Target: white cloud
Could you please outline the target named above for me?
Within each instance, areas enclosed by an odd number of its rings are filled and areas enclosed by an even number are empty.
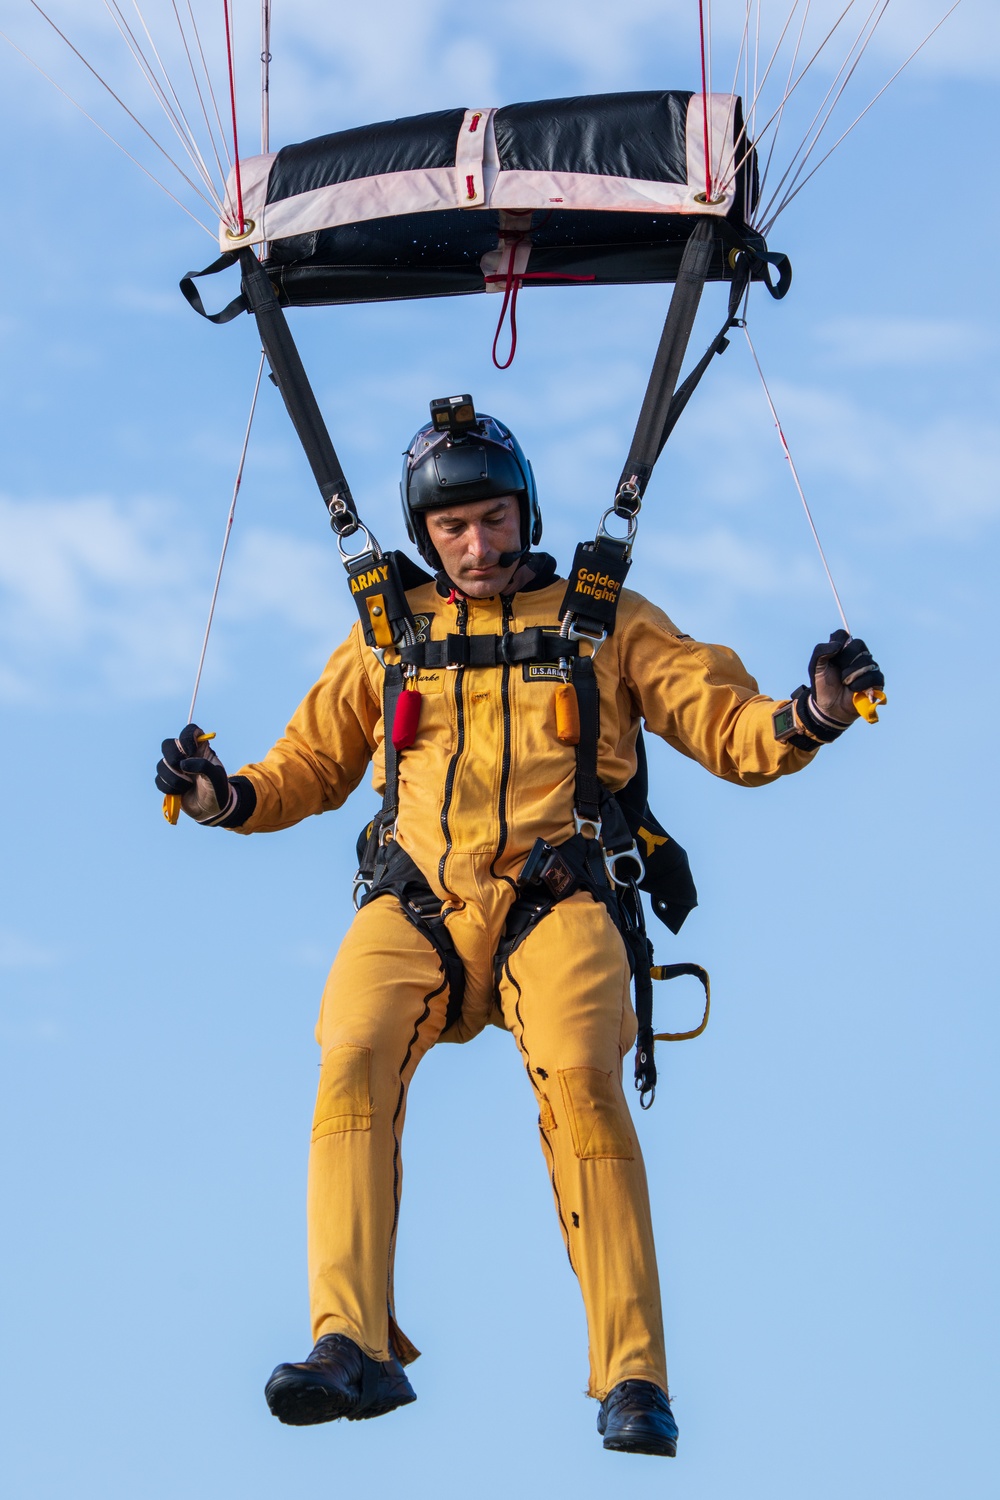
[[[954,539],[974,534],[1000,514],[1000,489],[995,481],[1000,464],[1000,425],[991,415],[946,413],[928,417],[908,411],[901,400],[896,411],[883,402],[865,401],[864,395],[823,386],[771,380],[771,391],[808,499],[821,499],[817,519],[836,502],[840,526],[846,523],[859,538],[863,530],[884,537],[943,535]],[[759,504],[761,497],[786,495],[790,505],[799,505],[761,392],[731,376],[720,381],[710,401],[693,408],[676,440],[687,456],[703,449],[713,455],[702,476],[705,494],[721,504]]]
[[[976,359],[995,343],[995,337],[980,325],[959,319],[869,315],[842,318],[818,326],[816,334],[829,359],[838,364],[856,367],[938,365]]]
[[[58,961],[54,952],[25,938],[11,929],[0,928],[0,969],[33,969],[50,967]]]
[[[166,508],[145,500],[124,504],[103,496],[74,499],[23,501],[0,497],[0,630],[7,666],[6,695],[28,701],[47,694],[44,684],[58,664],[91,682],[95,678],[132,695],[154,694],[173,684],[181,660],[190,659],[193,636],[184,611],[191,598],[191,561],[187,549],[172,534],[171,519],[180,533],[180,525]]]
[[[190,526],[179,507],[151,501],[123,501],[105,497],[27,501],[0,497],[0,638],[4,666],[0,674],[0,699],[25,703],[48,700],[58,690],[60,697],[99,693],[132,699],[184,692],[194,673],[211,586],[215,540]],[[337,554],[279,533],[248,529],[233,545],[221,595],[220,616],[245,623],[266,620],[299,636],[326,644],[349,624],[349,610],[342,597]],[[217,633],[210,647],[218,659],[224,647]]]
[[[252,528],[242,537],[228,570],[225,601],[222,611],[225,617],[237,621],[272,617],[325,645],[345,634],[353,617],[346,589],[344,573],[332,539],[308,544],[288,535],[262,528]]]
[[[804,558],[782,556],[776,548],[738,533],[730,527],[717,525],[695,534],[665,536],[662,532],[646,533],[643,542],[644,560],[657,559],[667,571],[703,579],[730,594],[767,597],[790,592],[808,595],[816,589],[815,568]]]

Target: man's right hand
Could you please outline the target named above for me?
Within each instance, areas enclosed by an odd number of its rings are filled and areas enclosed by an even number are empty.
[[[162,793],[180,796],[182,810],[196,821],[209,826],[217,825],[231,815],[237,805],[237,792],[228,779],[224,766],[197,724],[188,724],[176,739],[165,740],[162,745],[162,757],[157,766],[155,784]]]

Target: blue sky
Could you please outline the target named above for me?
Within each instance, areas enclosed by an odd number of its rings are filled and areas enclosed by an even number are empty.
[[[401,1322],[425,1354],[413,1371],[419,1403],[383,1421],[293,1432],[269,1419],[260,1390],[273,1364],[307,1350],[303,1205],[319,991],[348,916],[354,835],[375,801],[363,786],[345,811],[266,840],[165,826],[150,779],[160,739],[183,722],[257,358],[252,327],[202,324],[175,292],[180,274],[213,258],[209,240],[11,52],[0,53],[8,224],[0,404],[0,709],[4,716],[0,1035],[3,1061],[2,1488],[14,1500],[212,1500],[374,1484],[428,1496],[597,1495],[646,1473],[655,1460],[604,1454],[592,1426],[582,1314],[552,1214],[528,1090],[509,1040],[498,1033],[429,1056],[412,1090],[397,1288]],[[796,267],[786,302],[751,301],[751,326],[850,618],[886,666],[890,702],[878,729],[856,728],[805,775],[752,795],[654,747],[655,807],[690,853],[702,901],[678,940],[655,934],[658,959],[696,958],[712,970],[716,1010],[705,1038],[664,1052],[657,1105],[636,1124],[649,1166],[682,1449],[659,1480],[685,1500],[880,1500],[992,1494],[996,1375],[995,582],[1000,444],[990,155],[1000,40],[987,0],[969,0],[787,212],[770,237]],[[434,395],[464,389],[512,423],[537,468],[549,544],[563,562],[611,494],[668,297],[653,288],[525,291],[517,361],[501,376],[488,363],[496,301],[486,297],[296,313],[293,325],[355,490],[384,542],[398,541],[397,456]],[[440,4],[352,9],[300,0],[275,5],[273,142],[428,108],[624,88],[697,87],[693,4],[516,2],[475,20]],[[692,633],[736,648],[769,693],[788,693],[837,618],[745,349],[736,339],[692,403],[651,485],[632,580]],[[351,619],[322,507],[276,393],[263,395],[198,711],[230,769],[266,750]],[[918,3],[894,7],[857,83],[869,98],[940,12]],[[117,121],[16,0],[3,26],[115,129]],[[126,88],[129,73],[100,6],[65,3],[71,35]],[[253,6],[239,9],[245,137],[255,131]],[[680,1026],[698,1000],[660,994],[658,1020]],[[721,322],[721,292],[709,289],[697,338]],[[732,57],[732,24],[716,15],[716,57]]]

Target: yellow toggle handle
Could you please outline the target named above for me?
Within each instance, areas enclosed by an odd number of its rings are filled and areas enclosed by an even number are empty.
[[[173,827],[178,823],[181,810],[181,797],[177,794],[164,794],[162,809],[164,819]],[[216,738],[215,732],[207,732],[197,736],[196,743],[204,743]]]
[[[878,716],[877,707],[886,705],[887,699],[884,691],[874,688],[853,693],[853,704],[857,712],[867,723],[872,725],[878,722]]]

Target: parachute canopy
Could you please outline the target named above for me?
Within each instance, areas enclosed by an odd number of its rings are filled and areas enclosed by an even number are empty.
[[[745,133],[741,100],[737,95],[665,91],[582,96],[484,109],[447,110],[346,130],[240,162],[245,234],[222,222],[219,233],[222,250],[267,244],[265,267],[283,303],[302,305],[503,291],[513,277],[523,284],[669,282],[676,278],[685,243],[698,220],[710,216],[720,222],[707,279],[731,280],[730,249],[741,244],[763,251],[765,242],[749,226],[756,196],[756,159]],[[228,197],[234,202],[237,185],[231,174]]]

